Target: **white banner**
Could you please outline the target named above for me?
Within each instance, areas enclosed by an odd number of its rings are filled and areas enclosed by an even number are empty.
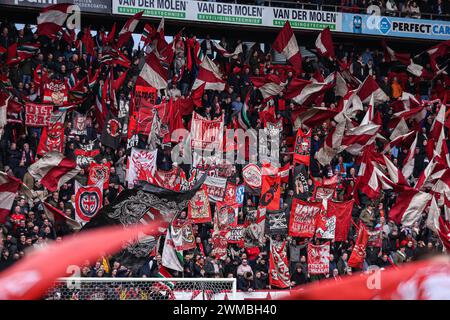
[[[286,20],[289,20],[292,28],[298,29],[321,30],[328,26],[331,31],[342,31],[342,14],[337,12],[333,12],[310,10],[245,5],[214,2],[182,0],[113,0],[113,14],[131,15],[144,10],[144,16],[151,17],[155,17],[203,22],[207,22],[267,27],[283,27]]]

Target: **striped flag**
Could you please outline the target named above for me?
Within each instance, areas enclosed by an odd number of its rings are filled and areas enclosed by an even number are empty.
[[[144,12],[145,11],[137,12],[134,16],[127,20],[127,21],[119,33],[119,35],[117,43],[117,47],[122,47],[129,39],[134,31],[140,20]]]
[[[50,38],[54,38],[62,28],[69,14],[67,13],[68,9],[73,4],[59,4],[47,7],[42,10],[37,19],[37,34],[41,36],[46,36]]]
[[[140,41],[142,41],[146,46],[151,40],[151,39],[155,32],[155,30],[153,26],[149,24],[145,24],[144,28]]]
[[[225,82],[222,78],[222,75],[217,65],[207,56],[205,56],[199,67],[198,75],[193,85],[192,89],[194,90],[200,86],[205,82],[205,90],[210,90],[223,91],[225,88]]]
[[[161,64],[159,58],[152,52],[147,55],[145,63],[139,75],[136,83],[143,83],[151,86],[157,89],[167,89],[167,83],[168,71]]]
[[[272,46],[274,50],[275,50],[283,55],[295,69],[296,73],[300,74],[302,70],[302,58],[300,50],[298,46],[296,38],[292,28],[291,27],[289,21],[286,21],[284,26],[278,35],[275,41]]]
[[[17,193],[22,185],[21,181],[13,177],[9,176],[5,172],[0,172],[0,223],[5,223],[7,218],[10,213]]]
[[[316,40],[315,44],[317,51],[320,56],[326,57],[330,59],[335,59],[335,54],[331,33],[329,27],[324,28]]]
[[[52,192],[57,190],[65,183],[74,177],[79,173],[76,162],[66,157],[62,154],[58,152],[49,152],[36,162],[31,165],[28,169],[28,171],[34,179],[38,180],[45,188]]]

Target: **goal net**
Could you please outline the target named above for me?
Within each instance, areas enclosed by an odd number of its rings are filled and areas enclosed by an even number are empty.
[[[236,287],[236,279],[232,278],[85,278],[72,277],[58,279],[53,287],[47,291],[43,298],[46,300],[227,300],[231,300],[235,299]]]

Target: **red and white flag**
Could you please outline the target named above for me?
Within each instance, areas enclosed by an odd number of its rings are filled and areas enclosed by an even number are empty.
[[[409,128],[404,118],[401,118],[400,120],[393,130],[389,138],[389,140],[393,141],[395,139],[400,136],[404,135],[410,132]]]
[[[403,172],[397,168],[391,161],[387,156],[383,155],[384,160],[388,174],[390,179],[393,183],[398,185],[409,186],[409,185],[406,180],[402,173]]]
[[[300,50],[293,30],[290,25],[289,21],[286,21],[285,25],[279,33],[275,41],[272,45],[272,48],[283,55],[289,62],[294,68],[298,75],[302,70],[302,58]]]
[[[407,71],[417,77],[429,78],[433,78],[433,75],[426,69],[422,66],[418,64],[417,64],[411,60],[409,65],[407,67]]]
[[[0,223],[4,224],[7,218],[11,211],[17,193],[21,187],[22,183],[19,179],[7,175],[6,173],[0,172]]]
[[[408,53],[398,53],[394,51],[394,50],[387,46],[387,45],[384,40],[382,43],[384,50],[384,54],[385,60],[386,62],[397,61],[405,65],[409,65],[409,64],[411,60],[411,55]]]
[[[41,36],[46,36],[50,38],[54,38],[61,29],[69,15],[72,4],[57,4],[45,8],[41,11],[37,19],[37,34]]]
[[[320,245],[313,245],[312,243],[308,243],[307,253],[308,255],[307,262],[308,260],[308,274],[329,274],[330,250],[330,241]]]
[[[43,202],[44,210],[45,214],[52,223],[55,223],[59,222],[67,224],[68,226],[74,230],[78,230],[81,229],[82,225],[80,223],[73,219],[67,216],[59,209],[53,206],[46,202]]]
[[[289,264],[288,263],[286,245],[286,241],[279,243],[271,240],[270,246],[269,273],[269,285],[280,288],[286,288],[290,286]]]
[[[422,213],[427,206],[432,197],[430,193],[423,192],[412,188],[408,188],[399,194],[395,203],[391,209],[389,213],[389,217],[397,223],[407,227],[411,227],[420,218]]]
[[[167,69],[162,66],[160,60],[153,51],[146,56],[145,63],[139,75],[136,84],[145,84],[157,89],[167,89],[167,83],[168,73]]]
[[[282,92],[286,84],[282,82],[278,75],[273,74],[269,74],[262,77],[251,77],[250,79],[253,84],[261,93],[264,100],[268,100],[276,96],[281,92]]]
[[[418,137],[418,133],[416,133],[415,139],[411,145],[403,164],[403,168],[402,171],[404,178],[408,178],[412,175],[414,167],[415,159],[415,153],[417,142]]]
[[[381,126],[377,124],[371,123],[363,125],[347,130],[342,139],[341,144],[341,149],[344,150],[353,155],[359,155],[366,146],[374,143],[377,134]]]
[[[293,79],[289,84],[289,85],[284,96],[287,99],[292,99],[296,103],[302,105],[307,104],[315,99],[333,86],[335,82],[335,76],[333,72],[322,82],[314,80]]]
[[[374,121],[375,109],[374,95],[372,94],[369,102],[367,111],[363,119],[360,124],[361,125],[366,125]]]
[[[445,104],[441,104],[441,105],[434,121],[430,130],[430,137],[438,141],[441,134],[442,129],[444,126],[446,115],[446,108]]]
[[[108,189],[109,187],[110,173],[111,163],[109,162],[98,164],[94,162],[91,162],[89,167],[88,184],[91,185],[98,185],[98,184],[104,189]]]
[[[341,151],[341,146],[344,135],[345,127],[345,121],[336,124],[336,126],[327,136],[324,142],[323,148],[322,146],[317,153],[317,160],[323,165],[329,164],[336,154]]]
[[[327,27],[321,31],[316,40],[315,45],[316,48],[319,55],[328,58],[332,60],[335,59],[335,54],[333,42],[331,34],[329,27]]]
[[[393,184],[387,177],[382,170],[381,164],[384,164],[384,159],[380,154],[375,152],[373,145],[365,149],[363,153],[360,167],[355,185],[355,190],[358,190],[365,194],[368,198],[373,199],[378,197],[382,189],[392,189],[391,185]],[[358,200],[357,196],[354,200]]]
[[[227,58],[238,59],[240,53],[241,54],[243,51],[243,49],[242,44],[239,44],[232,53],[230,53],[218,43],[217,43],[213,41],[213,44],[215,48],[223,57]]]
[[[140,20],[144,12],[145,11],[141,11],[141,12],[136,13],[133,17],[129,18],[119,33],[117,44],[117,47],[122,47],[129,39],[134,31]]]
[[[416,108],[421,106],[421,102],[412,94],[404,91],[401,97],[394,101],[389,105],[395,113]]]
[[[46,188],[50,191],[53,192],[57,190],[65,183],[76,176],[79,172],[76,161],[65,157],[64,155],[58,152],[48,152],[40,159],[29,167],[28,171],[34,179],[38,180]]]
[[[322,202],[305,202],[298,199],[294,198],[292,205],[291,214],[289,224],[289,235],[295,237],[302,237],[311,238],[315,235],[316,219],[317,215],[321,214],[323,207]]]
[[[225,82],[222,78],[222,75],[217,65],[207,56],[205,56],[199,67],[198,75],[193,85],[192,90],[194,90],[200,86],[205,83],[205,90],[210,90],[223,91],[225,88]]]
[[[134,148],[132,148],[130,156],[128,160],[126,174],[125,179],[128,184],[128,188],[133,188],[135,184],[139,181],[153,182],[156,169],[157,148],[152,151]]]
[[[373,77],[374,76],[368,76],[357,90],[356,93],[360,99],[362,103],[369,103],[372,95],[373,95],[374,101],[373,103],[380,103],[389,101],[390,99],[386,94],[379,86],[378,84]]]
[[[301,120],[302,124],[309,128],[313,128],[324,123],[326,121],[338,115],[338,111],[332,109],[319,107],[315,107],[309,108],[299,108],[298,110],[292,111],[293,120],[297,119]]]

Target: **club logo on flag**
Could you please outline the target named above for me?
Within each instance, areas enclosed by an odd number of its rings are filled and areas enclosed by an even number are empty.
[[[102,192],[99,187],[95,186],[90,186],[88,187],[80,187],[77,192],[75,198],[76,212],[78,217],[83,221],[89,221],[98,211],[102,205]]]
[[[106,129],[108,133],[111,137],[115,138],[119,136],[121,132],[121,128],[122,126],[120,122],[118,120],[114,119],[109,119],[109,121],[107,123],[107,127]]]
[[[248,164],[247,166],[243,168],[242,174],[245,182],[248,185],[253,188],[260,188],[262,183],[261,172],[261,170],[257,165],[253,164]]]

